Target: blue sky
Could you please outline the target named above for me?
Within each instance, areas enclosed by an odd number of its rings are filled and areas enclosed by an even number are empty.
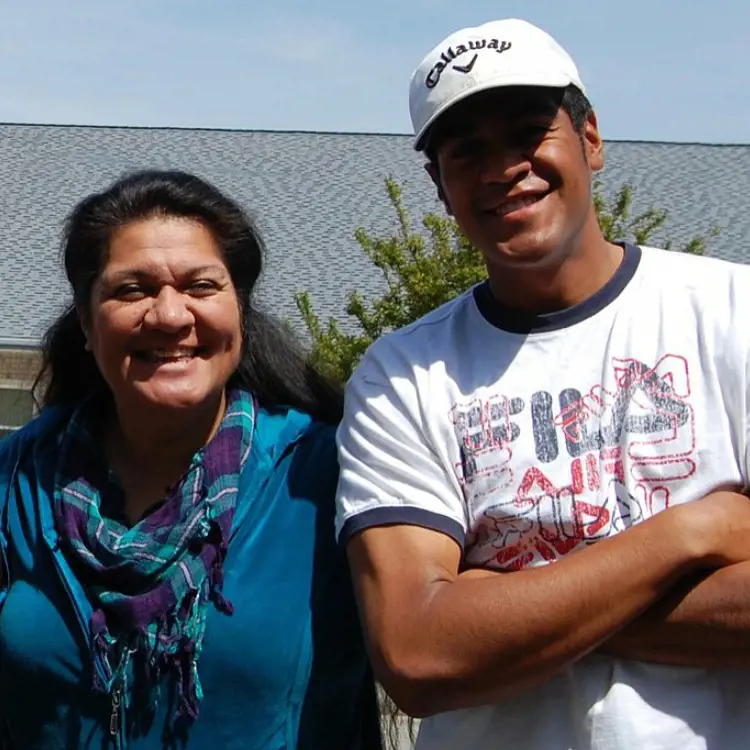
[[[577,62],[606,138],[619,139],[750,143],[749,49],[750,4],[736,0],[632,0],[594,3],[581,0],[493,0],[376,0],[372,2],[336,0],[7,0],[0,5],[0,122],[22,122],[410,133],[407,100],[408,77],[422,56],[453,30],[500,17],[521,17],[541,25],[565,46]]]

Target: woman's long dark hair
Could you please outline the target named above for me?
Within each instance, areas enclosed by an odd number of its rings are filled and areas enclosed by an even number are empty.
[[[65,271],[73,293],[73,302],[45,333],[42,348],[42,365],[34,387],[41,405],[74,404],[92,394],[111,399],[111,393],[91,353],[87,350],[78,312],[89,312],[93,286],[106,262],[111,239],[115,231],[132,222],[156,216],[189,218],[199,221],[210,230],[221,251],[237,292],[240,306],[243,338],[240,364],[228,384],[252,390],[261,405],[270,408],[284,406],[297,408],[329,423],[338,423],[342,410],[342,390],[315,370],[280,325],[253,305],[252,294],[262,269],[264,247],[258,231],[242,209],[212,185],[193,175],[182,172],[149,170],[132,174],[116,182],[104,191],[87,197],[76,206],[66,220],[63,237],[63,251]]]

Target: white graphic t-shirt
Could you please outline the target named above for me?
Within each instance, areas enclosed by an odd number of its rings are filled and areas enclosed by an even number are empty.
[[[722,483],[748,483],[748,355],[750,347],[750,267],[627,244],[621,268],[603,289],[575,308],[529,320],[501,309],[483,284],[413,324],[374,343],[348,386],[345,418],[338,432],[341,470],[336,528],[342,541],[363,528],[394,523],[415,524],[445,532],[461,543],[468,564],[511,571],[554,562],[569,552],[619,532],[671,505],[697,500]],[[750,747],[750,672],[665,666],[593,654],[576,661],[555,678],[495,705],[447,713],[422,721],[418,750],[745,750]]]

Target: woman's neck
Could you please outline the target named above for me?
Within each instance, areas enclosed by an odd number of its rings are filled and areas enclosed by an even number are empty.
[[[117,409],[117,430],[120,434],[122,448],[146,470],[151,466],[157,466],[191,459],[193,455],[211,439],[217,430],[223,416],[226,404],[226,397],[223,392],[218,398],[195,409],[175,411],[162,411],[157,408],[146,407],[140,415],[132,407]]]
[[[226,397],[223,392],[219,398],[199,409],[165,413],[151,407],[140,412],[130,406],[118,405],[105,433],[105,450],[110,467],[118,477],[125,491],[127,516],[139,517],[152,505],[162,499],[167,489],[179,481],[187,469],[194,455],[211,440],[220,425],[226,406]]]

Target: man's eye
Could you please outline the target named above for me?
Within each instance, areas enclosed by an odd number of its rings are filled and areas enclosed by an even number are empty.
[[[516,135],[519,140],[529,141],[530,140],[540,140],[545,136],[548,131],[548,127],[546,125],[536,124],[529,124],[518,130]]]
[[[462,159],[474,156],[481,150],[481,143],[476,140],[465,140],[455,143],[450,149],[449,153],[452,159]]]

